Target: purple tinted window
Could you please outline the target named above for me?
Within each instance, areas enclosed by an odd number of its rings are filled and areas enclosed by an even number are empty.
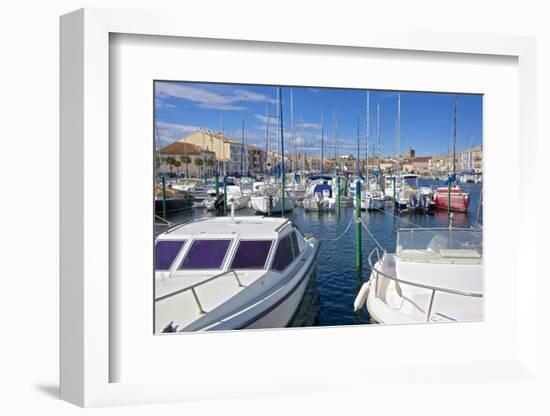
[[[291,235],[291,239],[295,257],[296,257],[300,254],[300,250],[297,238],[297,236],[296,232],[293,232]]]
[[[231,265],[231,269],[263,269],[265,265],[272,243],[272,240],[256,240],[252,241],[240,241]]]
[[[155,246],[155,270],[169,270],[174,260],[179,252],[181,248],[185,243],[185,240],[181,241],[171,240],[158,240]]]
[[[278,271],[282,271],[292,262],[294,258],[292,248],[290,236],[286,236],[288,237],[283,238],[279,243],[273,263],[272,268]]]
[[[231,241],[230,238],[226,240],[195,240],[181,264],[179,269],[220,269]]]

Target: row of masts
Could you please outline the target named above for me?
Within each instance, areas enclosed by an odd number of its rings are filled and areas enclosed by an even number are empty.
[[[292,172],[306,171],[305,139],[301,137],[302,146],[301,153],[298,157],[300,164],[296,158],[297,152],[293,92],[290,88],[290,107],[291,141],[292,156],[290,160]],[[281,87],[277,87],[277,93],[276,154],[277,152],[276,166],[284,173],[284,161],[282,107],[282,98]],[[249,162],[246,156],[247,128],[246,124],[247,114],[246,100],[243,104],[243,114],[241,140],[240,171],[241,175],[249,171]],[[376,105],[376,141],[372,146],[371,160],[373,160],[376,168],[380,170],[381,131],[380,124],[380,103]],[[369,162],[370,126],[370,91],[366,91],[365,168],[366,181],[368,182]],[[269,164],[269,157],[271,149],[271,122],[272,116],[269,102],[266,107],[265,120],[266,124],[265,143],[266,156],[265,161],[265,173],[272,173]],[[397,94],[397,114],[395,132],[396,156],[396,172],[400,172],[400,140],[401,94]],[[341,170],[341,165],[339,161],[338,111],[335,111],[333,116],[334,136],[335,140],[334,157],[334,173],[338,174]],[[321,114],[320,162],[319,173],[324,174],[325,143],[324,130],[324,114]],[[357,154],[356,171],[359,176],[362,172],[360,150],[360,123],[359,110],[357,113],[356,138],[357,142],[356,147]],[[452,173],[456,173],[456,143],[457,121],[457,96],[455,96],[454,105],[454,120]],[[223,133],[223,112],[221,116],[222,131]],[[301,123],[303,127],[303,111],[302,109]]]
[[[296,133],[294,117],[294,106],[293,91],[291,88],[290,93],[290,104],[291,140],[292,156],[290,159],[292,173],[298,170],[305,171],[306,169],[305,141],[302,136],[302,147],[301,152],[298,157],[299,163],[296,159],[297,150]],[[333,129],[335,141],[334,150],[334,164],[335,174],[342,170],[338,159],[339,142],[338,129],[338,110],[333,113]],[[277,101],[277,105],[278,109],[277,114],[276,131],[277,141],[277,163],[282,162],[282,158],[280,148],[282,137],[282,128],[281,124],[282,112],[280,98],[278,92]],[[271,148],[271,139],[272,135],[271,128],[271,106],[269,102],[266,106],[265,119],[266,126],[265,139],[265,149],[266,155],[270,154]],[[370,119],[370,91],[367,91],[366,139],[365,154],[365,169],[368,178],[368,170]],[[320,161],[318,169],[320,173],[324,173],[325,146],[324,127],[324,114],[321,114],[320,131]],[[241,151],[241,176],[244,172],[245,148],[246,136],[246,104],[243,104],[242,142]],[[376,149],[373,143],[372,157],[379,157],[380,147],[380,105],[377,104],[376,129],[377,133]],[[361,172],[360,143],[359,112],[357,112],[357,172]],[[266,156],[265,164],[265,172],[270,172],[271,170],[268,164],[269,157]],[[303,111],[302,109],[301,123],[303,126]]]

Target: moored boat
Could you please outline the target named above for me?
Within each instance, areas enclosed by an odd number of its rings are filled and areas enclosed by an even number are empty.
[[[157,237],[155,248],[155,333],[164,332],[282,327],[290,325],[310,279],[315,270],[319,246],[319,242],[313,237],[304,237],[289,219],[244,216],[203,218],[173,228]]]
[[[449,208],[449,201],[450,203],[450,210],[456,212],[467,212],[468,207],[470,198],[469,197],[469,193],[464,191],[457,184],[449,189],[448,187],[440,187],[436,189],[434,196],[434,201],[436,208],[448,210]]]
[[[164,212],[169,213],[177,212],[189,209],[193,206],[193,197],[185,192],[175,190],[167,187],[164,192],[164,198],[162,193],[162,189],[157,188],[155,192],[155,215],[163,215]]]
[[[444,322],[459,321],[478,321],[483,319],[483,296],[482,231],[477,229],[433,228],[415,229],[400,229],[397,236],[396,253],[382,253],[376,248],[369,254],[369,265],[372,271],[369,281],[362,287],[354,304],[356,310],[360,309],[365,303],[372,319],[377,322],[389,324],[396,323]]]
[[[250,197],[250,207],[258,214],[265,214],[269,215],[281,213],[283,203],[280,192],[258,195]],[[284,205],[284,212],[294,211],[295,206],[295,201],[293,196],[290,192],[285,192]]]
[[[328,175],[317,175],[309,178],[308,184],[306,190],[306,196],[302,203],[303,206],[306,211],[333,211],[336,209],[337,201],[337,185],[335,186],[333,178]]]

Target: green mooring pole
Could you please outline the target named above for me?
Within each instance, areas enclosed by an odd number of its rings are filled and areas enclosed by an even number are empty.
[[[163,174],[162,179],[162,210],[163,218],[167,219],[166,218],[166,197],[165,182],[165,178]]]
[[[448,184],[448,216],[450,219],[451,215],[451,182],[449,177]]]
[[[396,201],[396,180],[395,176],[392,177],[393,194],[393,198],[394,210],[397,206]]]
[[[337,206],[338,211],[340,211],[341,207],[341,191],[340,176],[338,176],[337,179],[337,189],[338,193]]]
[[[356,211],[355,216],[356,214],[356,270],[360,270],[362,267],[362,261],[361,238],[361,224],[360,220],[361,214],[361,187],[360,182],[358,179],[356,182],[355,199],[356,197]]]
[[[223,180],[224,188],[224,215],[227,215],[227,178],[225,175]]]

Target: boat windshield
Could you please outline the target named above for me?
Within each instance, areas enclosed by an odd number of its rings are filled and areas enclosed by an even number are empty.
[[[398,260],[410,262],[448,263],[467,264],[481,264],[483,251],[482,246],[482,230],[466,229],[431,228],[433,229],[402,229],[398,231],[397,242],[397,256]]]
[[[160,240],[156,242],[155,249],[155,269],[161,271],[165,271],[170,269],[175,259],[180,251],[182,247],[185,243],[185,240]]]
[[[194,240],[188,252],[179,267],[180,270],[191,269],[219,269],[222,265],[231,242],[230,239],[203,239],[199,240]]]
[[[241,240],[231,263],[231,269],[265,269],[268,255],[272,245],[272,240]]]

